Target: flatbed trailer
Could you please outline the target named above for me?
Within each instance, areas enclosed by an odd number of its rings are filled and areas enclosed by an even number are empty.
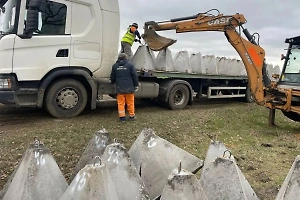
[[[166,104],[170,109],[183,109],[188,105],[192,105],[194,98],[206,98],[210,99],[223,98],[242,98],[247,102],[253,102],[248,87],[248,80],[247,76],[212,75],[206,74],[185,73],[179,72],[174,72],[151,70],[146,71],[144,70],[138,70],[139,78],[139,88],[135,95],[136,99],[156,99]],[[108,81],[106,85],[102,82],[98,83],[98,88],[103,88],[98,90],[100,96],[107,94],[115,98],[115,87]]]

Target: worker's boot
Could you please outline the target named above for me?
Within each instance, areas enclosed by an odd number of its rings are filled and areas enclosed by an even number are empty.
[[[129,116],[129,120],[131,121],[135,121],[136,117],[134,116]]]
[[[120,117],[120,122],[125,122],[126,121],[126,117]]]

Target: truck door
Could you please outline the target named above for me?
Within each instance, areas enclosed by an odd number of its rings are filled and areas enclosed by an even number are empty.
[[[58,0],[42,0],[38,10],[39,12],[39,28],[30,39],[23,39],[20,37],[16,37],[14,46],[13,67],[13,72],[17,74],[19,81],[39,80],[48,72],[53,68],[69,66],[70,43],[71,41],[70,31],[71,23],[71,3],[66,1]],[[22,1],[21,5],[19,21],[19,32],[24,30],[26,23],[26,1]]]

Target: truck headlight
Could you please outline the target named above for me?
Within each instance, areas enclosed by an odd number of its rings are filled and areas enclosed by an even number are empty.
[[[12,82],[10,78],[3,78],[1,79],[0,80],[0,89],[8,89],[12,88]]]

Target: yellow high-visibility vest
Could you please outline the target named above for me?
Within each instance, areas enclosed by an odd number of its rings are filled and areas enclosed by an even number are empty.
[[[133,44],[135,39],[136,35],[130,32],[130,26],[127,30],[127,31],[123,37],[121,41],[124,42],[126,42],[130,44],[131,46]]]

